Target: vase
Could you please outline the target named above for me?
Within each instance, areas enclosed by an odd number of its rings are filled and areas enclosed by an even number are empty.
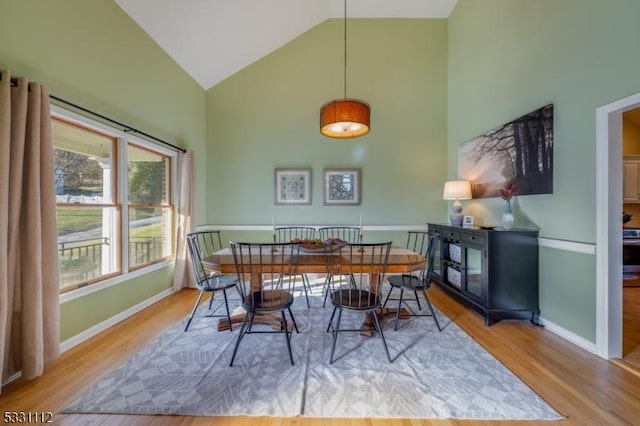
[[[511,209],[511,205],[510,200],[506,200],[505,210],[502,216],[502,228],[506,230],[513,228],[514,223],[515,219]]]

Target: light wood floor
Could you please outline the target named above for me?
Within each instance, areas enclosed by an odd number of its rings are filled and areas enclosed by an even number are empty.
[[[623,360],[640,373],[640,287],[636,286],[628,286],[623,288]]]
[[[48,367],[43,376],[30,382],[18,380],[4,387],[0,396],[0,411],[53,411],[54,423],[64,425],[188,425],[257,426],[265,425],[304,426],[327,425],[380,426],[459,425],[609,425],[640,424],[640,377],[612,363],[589,354],[543,328],[536,327],[525,321],[502,321],[490,327],[485,327],[481,316],[454,301],[436,287],[428,290],[435,305],[519,377],[567,419],[558,422],[538,421],[486,422],[473,420],[371,419],[330,419],[301,417],[285,418],[253,417],[190,417],[168,416],[86,415],[72,415],[58,414],[59,410],[72,401],[101,377],[117,367],[156,336],[188,314],[196,295],[194,290],[184,290],[167,298],[142,312],[68,351]]]

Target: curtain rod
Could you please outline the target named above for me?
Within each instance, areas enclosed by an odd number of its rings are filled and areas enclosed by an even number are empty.
[[[66,100],[50,94],[49,97],[54,100],[65,104],[77,109],[115,124],[121,126],[126,133],[130,133],[130,132],[139,134],[154,140],[168,146],[185,153],[186,150],[149,134],[120,122],[88,109]],[[11,85],[16,86],[18,82],[18,78],[11,78]],[[0,81],[2,78],[1,73],[0,75]]]
[[[136,133],[144,136],[171,147],[184,153],[186,152],[186,150],[149,134],[120,122],[88,109],[66,100],[53,95],[49,95],[50,98],[75,108],[93,115],[100,118],[121,126],[126,133]]]

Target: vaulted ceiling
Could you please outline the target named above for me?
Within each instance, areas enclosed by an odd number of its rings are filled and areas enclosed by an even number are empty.
[[[292,40],[311,28],[330,18],[344,18],[344,0],[113,0],[190,75],[206,90]],[[447,18],[459,0],[349,0],[347,4],[347,18]]]

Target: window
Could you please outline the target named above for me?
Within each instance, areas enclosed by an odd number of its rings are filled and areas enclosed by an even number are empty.
[[[157,261],[171,256],[172,248],[172,207],[169,201],[171,197],[170,188],[170,159],[166,156],[132,145],[128,145],[128,184],[129,266],[136,267]]]
[[[174,237],[173,170],[176,154],[120,131],[56,109],[53,119],[54,152],[57,208],[58,250],[62,293],[127,273],[173,257]]]

